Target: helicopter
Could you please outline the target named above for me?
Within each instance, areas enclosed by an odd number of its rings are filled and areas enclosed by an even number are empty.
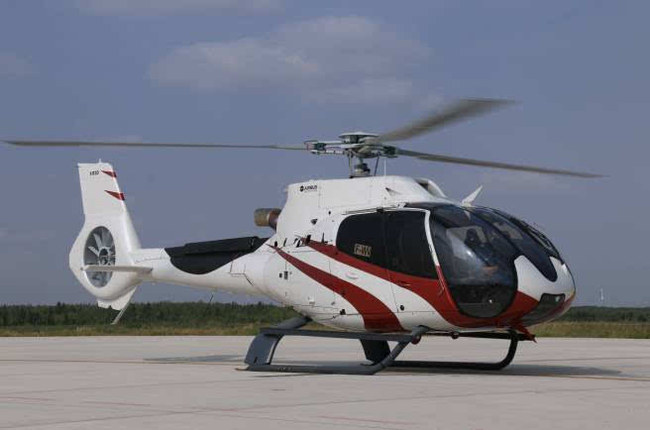
[[[9,144],[34,147],[77,146],[110,147],[267,149],[301,151],[317,155],[342,155],[348,159],[349,178],[310,180],[288,185],[283,208],[258,208],[254,213],[254,224],[271,229],[270,237],[251,236],[191,243],[167,248],[142,248],[133,225],[113,165],[103,162],[78,164],[85,222],[69,254],[69,268],[84,288],[95,297],[99,306],[120,311],[113,323],[119,322],[141,282],[161,282],[264,297],[294,309],[300,316],[261,330],[251,343],[245,359],[247,370],[353,374],[372,374],[389,367],[459,368],[498,370],[512,363],[519,342],[535,340],[528,327],[555,319],[567,311],[577,294],[573,276],[560,252],[539,228],[503,211],[473,204],[481,188],[460,201],[449,198],[432,179],[377,174],[379,161],[405,156],[429,161],[585,178],[602,177],[596,174],[430,154],[401,148],[400,143],[450,124],[507,105],[509,101],[493,99],[461,99],[426,117],[386,133],[353,132],[341,134],[338,140],[309,140],[300,145],[259,145],[6,140]],[[400,361],[396,359],[408,345],[417,343],[425,336],[467,337],[510,340],[506,356],[499,362]],[[359,364],[273,364],[276,348],[285,336],[359,339],[367,361]],[[329,328],[325,331],[302,328],[312,321]],[[376,161],[371,169],[368,160]]]

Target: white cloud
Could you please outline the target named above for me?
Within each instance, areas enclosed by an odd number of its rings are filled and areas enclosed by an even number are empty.
[[[31,75],[35,73],[33,66],[25,60],[11,53],[4,52],[0,52],[0,76],[19,77]]]
[[[301,81],[322,73],[320,64],[311,62],[281,46],[268,44],[256,39],[242,39],[230,42],[199,43],[176,49],[151,67],[150,76],[156,81],[163,84],[187,86],[202,89],[229,89],[235,87],[262,87],[281,84],[286,81]]]
[[[406,80],[402,80],[395,78],[368,78],[351,85],[314,91],[308,95],[314,101],[324,103],[338,102],[343,103],[381,103],[404,102],[410,100],[414,93],[413,82]]]
[[[327,17],[282,26],[263,38],[246,38],[230,41],[202,42],[176,48],[150,67],[149,75],[155,82],[165,85],[183,86],[201,90],[239,90],[248,88],[281,89],[294,89],[310,100],[334,101],[348,97],[364,102],[405,100],[413,91],[413,83],[402,77],[414,65],[419,64],[429,56],[429,49],[418,42],[409,40],[383,28],[379,23],[363,17]]]
[[[96,15],[123,16],[131,16],[168,15],[203,12],[207,11],[256,13],[277,10],[282,6],[283,0],[75,0],[76,6],[85,12]]]

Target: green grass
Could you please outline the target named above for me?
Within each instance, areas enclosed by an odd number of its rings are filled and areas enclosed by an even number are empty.
[[[233,303],[176,303],[162,302],[156,303],[132,304],[127,310],[118,325],[109,325],[118,312],[111,310],[101,309],[94,305],[60,304],[53,306],[0,306],[0,336],[92,336],[133,335],[252,335],[258,332],[260,327],[268,326],[298,315],[290,309],[261,303],[245,305]]]
[[[138,336],[149,335],[169,336],[178,335],[255,335],[261,327],[269,326],[297,315],[290,309],[261,303],[245,305],[233,303],[162,303],[132,304],[118,325],[112,327],[110,323],[116,315],[115,311],[103,309],[93,305],[59,304],[52,306],[0,306],[0,337],[31,336],[103,336],[126,335]],[[593,337],[650,339],[650,308],[625,308],[575,307],[557,321],[533,327],[531,331],[540,337]]]
[[[650,339],[650,323],[613,322],[601,321],[578,322],[572,321],[559,321],[543,324],[530,330],[539,337],[579,337],[602,338]]]

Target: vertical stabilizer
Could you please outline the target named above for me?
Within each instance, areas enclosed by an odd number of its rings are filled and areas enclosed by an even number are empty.
[[[71,250],[69,258],[70,269],[82,285],[97,298],[99,306],[120,310],[128,304],[142,278],[142,272],[126,270],[133,265],[131,252],[141,248],[125,203],[125,196],[118,184],[116,172],[109,163],[98,163],[78,164],[85,222]],[[101,268],[105,266],[114,266],[105,270]],[[119,272],[113,268],[123,268]]]

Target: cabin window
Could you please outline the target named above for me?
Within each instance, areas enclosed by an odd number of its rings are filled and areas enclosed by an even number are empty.
[[[425,229],[425,213],[421,211],[397,211],[385,213],[386,246],[387,256],[387,269],[414,276],[436,279],[437,276]]]
[[[385,252],[382,214],[378,213],[369,213],[367,214],[353,215],[343,220],[339,228],[337,236],[337,248],[342,252],[363,261],[383,267],[385,267]]]

